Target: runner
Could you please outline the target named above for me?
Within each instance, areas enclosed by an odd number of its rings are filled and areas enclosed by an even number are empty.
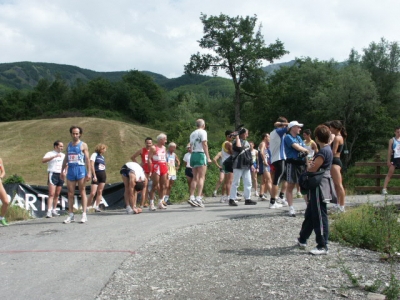
[[[400,127],[396,127],[395,130],[395,137],[389,140],[388,149],[387,160],[388,172],[386,177],[384,183],[382,191],[382,195],[387,195],[387,187],[393,174],[395,170],[396,169],[400,169]]]
[[[172,141],[168,146],[167,156],[168,170],[168,179],[169,179],[167,188],[166,190],[165,201],[167,205],[172,205],[172,204],[169,198],[170,193],[174,183],[177,178],[177,170],[179,170],[180,166],[180,161],[178,157],[175,152],[176,148],[176,144]]]
[[[87,209],[87,200],[85,188],[85,181],[89,181],[91,177],[91,172],[89,164],[89,153],[87,144],[81,141],[80,138],[83,133],[82,128],[77,126],[71,126],[69,131],[73,141],[69,143],[67,148],[67,152],[63,162],[61,173],[61,179],[64,180],[65,176],[65,171],[68,163],[68,169],[66,177],[67,178],[68,198],[68,205],[69,215],[63,223],[68,224],[75,221],[73,210],[75,190],[76,185],[78,185],[79,192],[81,196],[82,204],[82,217],[80,222],[83,223],[87,222],[86,207]]]
[[[126,208],[127,214],[138,214],[142,212],[142,208],[136,207],[137,197],[137,193],[143,190],[147,180],[142,167],[138,163],[134,162],[128,162],[124,165],[123,165],[120,171],[121,177],[123,181],[124,185],[124,197]]]
[[[163,203],[166,190],[168,182],[168,168],[166,160],[166,151],[165,144],[167,140],[167,136],[163,133],[162,133],[157,136],[157,144],[150,147],[148,159],[148,165],[150,170],[150,177],[153,183],[152,188],[150,192],[150,211],[156,210],[154,203],[154,195],[157,190],[159,199],[158,207],[160,209],[166,209],[166,207]]]
[[[234,133],[230,130],[226,130],[225,133],[225,140],[222,145],[221,148],[221,161],[222,171],[224,174],[224,181],[222,191],[222,196],[220,201],[221,203],[228,202],[229,200],[229,195],[233,179],[233,173],[226,169],[224,165],[225,160],[229,158],[232,154],[232,138],[233,138],[231,134]]]
[[[188,143],[186,148],[188,152],[184,155],[183,161],[186,163],[185,174],[187,180],[188,186],[188,190],[190,194],[190,188],[193,177],[192,167],[190,165],[190,159],[192,151],[190,143]],[[190,205],[189,199],[188,202]]]
[[[289,131],[288,132],[284,139],[286,158],[286,179],[287,183],[286,196],[289,207],[289,214],[292,218],[296,216],[296,212],[293,205],[293,190],[295,186],[299,181],[300,174],[305,170],[306,164],[305,166],[306,160],[305,159],[308,153],[307,149],[305,149],[303,140],[299,136],[303,124],[301,124],[296,121],[291,121],[288,126]]]
[[[3,226],[7,226],[9,225],[7,222],[5,217],[9,204],[8,196],[3,186],[2,181],[6,173],[5,174],[5,170],[3,162],[1,158],[0,159],[0,199],[2,203],[2,205],[0,213],[0,222]]]
[[[318,147],[315,141],[311,139],[311,130],[309,129],[305,129],[303,132],[304,143],[305,147],[308,151],[307,159],[311,161],[314,157],[317,152],[318,154]],[[304,195],[304,197],[301,193],[301,190],[298,184],[296,184],[297,192],[297,197],[300,198],[304,198],[307,203],[307,195]]]
[[[42,159],[42,163],[47,163],[48,165],[47,169],[48,175],[48,187],[49,193],[47,201],[47,206],[48,210],[45,218],[52,218],[53,216],[57,216],[61,215],[57,211],[57,205],[59,196],[64,182],[61,178],[61,172],[62,166],[65,156],[62,152],[63,148],[63,143],[58,140],[53,143],[53,151],[47,152]]]
[[[225,193],[224,188],[223,182],[224,182],[225,175],[223,171],[223,166],[221,166],[222,162],[221,163],[222,153],[221,151],[217,153],[217,155],[213,158],[213,162],[215,163],[219,170],[219,178],[216,184],[215,189],[213,192],[212,196],[215,197],[217,196],[217,192],[221,185],[222,185],[222,194],[224,194]]]
[[[341,176],[342,163],[340,159],[341,152],[343,151],[344,146],[344,142],[347,136],[346,131],[341,122],[337,120],[330,122],[330,129],[331,133],[335,135],[333,142],[331,145],[333,154],[333,159],[332,163],[331,174],[335,187],[336,192],[338,197],[338,208],[339,212],[345,212],[345,192],[344,188],[342,184],[342,174]]]
[[[146,208],[148,207],[148,194],[150,189],[150,185],[152,185],[152,183],[150,177],[150,171],[152,168],[152,166],[149,167],[148,160],[148,156],[150,148],[153,146],[153,142],[151,137],[147,137],[145,140],[145,147],[136,151],[132,156],[131,159],[133,162],[137,162],[136,159],[139,155],[141,158],[141,164],[140,164],[144,171],[147,180],[144,182],[145,186],[142,191],[141,205],[139,206],[142,206]]]
[[[190,143],[192,148],[192,152],[190,160],[190,164],[192,168],[193,174],[193,179],[191,183],[190,190],[190,195],[189,202],[193,205],[204,207],[202,200],[202,194],[207,168],[207,164],[212,162],[211,161],[208,150],[207,137],[207,133],[204,128],[205,128],[205,121],[201,119],[196,120],[196,125],[197,129],[191,133],[190,138]],[[195,197],[195,192],[197,188],[198,197]]]
[[[94,208],[95,212],[101,212],[99,205],[102,200],[102,195],[106,181],[106,165],[104,155],[108,147],[104,144],[98,144],[95,148],[95,152],[91,155],[90,160],[90,164],[92,175],[91,191],[88,200],[88,207],[92,205],[93,200],[97,192],[97,195]]]
[[[287,132],[287,127],[289,124],[285,117],[279,117],[274,124],[275,129],[270,133],[270,143],[271,159],[271,163],[274,169],[274,175],[272,183],[270,205],[269,207],[272,209],[279,208],[283,206],[288,206],[288,202],[284,199],[283,186],[278,198],[277,200],[279,186],[280,183],[284,184],[285,172],[285,161],[286,159],[285,148],[283,140]]]
[[[260,186],[260,192],[259,196],[261,201],[268,200],[266,194],[266,192],[272,193],[271,188],[272,190],[272,184],[270,170],[271,159],[270,142],[270,136],[267,132],[262,135],[262,140],[259,146],[260,169],[261,171],[262,169],[262,183]]]
[[[252,158],[252,163],[253,165],[251,169],[252,185],[254,187],[255,195],[257,198],[259,196],[258,191],[258,180],[257,175],[259,171],[259,159],[258,155],[259,151],[255,149],[254,148],[254,143],[253,141],[249,141],[251,154]]]

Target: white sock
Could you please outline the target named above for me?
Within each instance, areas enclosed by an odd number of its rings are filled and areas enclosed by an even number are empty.
[[[74,217],[74,213],[70,213],[69,215],[70,217]]]
[[[130,205],[128,205],[127,204],[126,209],[132,209]]]
[[[150,200],[150,205],[154,205],[154,200]]]

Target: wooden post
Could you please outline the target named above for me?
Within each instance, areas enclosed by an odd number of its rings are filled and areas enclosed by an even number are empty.
[[[378,176],[376,178],[376,186],[380,187],[380,180],[379,176],[380,174],[381,168],[378,164],[378,166],[376,166],[376,172],[375,172]],[[380,162],[380,156],[381,155],[377,154],[375,156],[375,162]]]

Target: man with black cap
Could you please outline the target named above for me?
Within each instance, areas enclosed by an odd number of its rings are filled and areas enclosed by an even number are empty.
[[[286,159],[286,178],[287,184],[286,197],[288,202],[289,208],[289,216],[296,217],[296,212],[293,206],[293,190],[295,186],[299,181],[300,174],[305,170],[305,158],[308,152],[303,141],[300,136],[300,132],[303,125],[296,121],[291,121],[288,126],[288,132],[284,139]]]
[[[248,136],[248,130],[245,128],[240,128],[236,134],[235,139],[232,143],[232,148],[233,152],[232,156],[233,160],[233,182],[231,186],[230,193],[229,206],[238,206],[236,200],[237,194],[237,190],[240,184],[240,178],[243,178],[245,205],[254,205],[258,203],[250,199],[251,193],[252,184],[251,179],[251,174],[250,170],[253,163],[249,144],[246,140]]]

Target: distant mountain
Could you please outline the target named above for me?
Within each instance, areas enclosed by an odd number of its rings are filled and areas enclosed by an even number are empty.
[[[294,65],[295,64],[295,60],[293,60],[291,61],[282,63],[272,64],[262,68],[266,73],[271,74],[278,70],[283,66],[290,67]]]

